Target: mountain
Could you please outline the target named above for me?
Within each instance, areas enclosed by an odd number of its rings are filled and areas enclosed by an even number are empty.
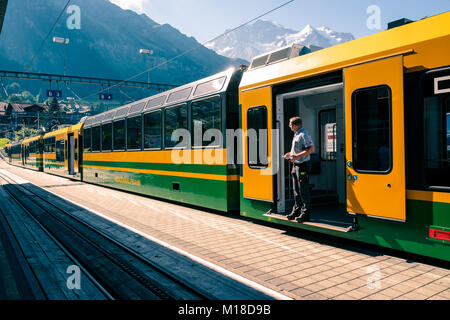
[[[67,74],[118,79],[126,79],[147,69],[175,57],[181,53],[199,46],[201,47],[151,72],[150,76],[152,82],[179,84],[187,83],[223,70],[229,67],[241,64],[242,62],[218,55],[214,51],[202,46],[192,37],[188,37],[168,24],[158,24],[146,15],[123,9],[107,0],[74,0],[69,4],[80,7],[81,29],[69,29],[66,23],[72,14],[64,12],[55,28],[31,64],[32,58],[67,1],[58,0],[17,0],[9,1],[2,32],[0,36],[0,70],[11,70],[63,74],[64,45],[67,57]],[[69,45],[53,43],[53,36],[69,38]],[[154,53],[150,58],[138,53],[141,48],[153,49]],[[133,80],[147,81],[147,73]]]
[[[354,40],[353,34],[337,32],[325,27],[316,28],[310,25],[308,25],[300,31],[289,29],[271,21],[257,20],[257,21],[233,32],[213,42],[208,43],[206,46],[220,54],[232,58],[239,58],[251,61],[253,57],[282,47],[296,43],[303,45],[313,45],[325,48],[341,43]]]

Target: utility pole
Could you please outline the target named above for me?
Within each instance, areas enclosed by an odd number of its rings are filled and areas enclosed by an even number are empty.
[[[153,54],[153,50],[145,49],[140,49],[139,53],[144,55],[149,56]],[[148,72],[148,85],[150,88],[150,70]],[[150,67],[148,68],[150,69]]]
[[[54,37],[53,38],[53,42],[56,43],[64,44],[64,76],[66,76],[66,45],[69,44],[69,40],[68,38]]]

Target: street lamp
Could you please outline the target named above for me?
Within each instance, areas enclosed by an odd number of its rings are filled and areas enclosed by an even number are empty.
[[[53,41],[54,43],[58,43],[66,45],[69,44],[69,40],[68,38],[54,37],[53,36]],[[66,74],[66,46],[64,46],[64,77]]]
[[[139,53],[144,55],[149,56],[153,54],[153,50],[145,49],[141,49],[140,48]],[[148,72],[148,84],[150,87],[150,69]]]

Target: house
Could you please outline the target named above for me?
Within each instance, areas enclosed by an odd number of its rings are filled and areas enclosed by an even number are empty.
[[[38,115],[47,110],[47,106],[39,104],[27,104],[9,103],[5,103],[1,102],[0,105],[0,122],[9,122],[13,120],[18,123],[23,123],[29,125],[34,123],[38,116]]]

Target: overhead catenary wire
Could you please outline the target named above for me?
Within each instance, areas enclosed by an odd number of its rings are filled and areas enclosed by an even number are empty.
[[[212,42],[249,24],[273,12],[278,10],[283,7],[295,1],[296,0],[290,0],[262,14],[236,27],[226,31],[218,36],[217,36],[210,40],[206,41],[202,43],[197,46],[187,50],[176,56],[170,59],[160,63],[133,76],[123,81],[123,82],[132,80],[146,73],[159,68],[196,50],[200,48],[205,46],[207,43]],[[85,100],[91,97],[99,94],[105,91],[118,86],[121,82],[116,84],[108,87],[100,91],[85,97],[81,100]]]

